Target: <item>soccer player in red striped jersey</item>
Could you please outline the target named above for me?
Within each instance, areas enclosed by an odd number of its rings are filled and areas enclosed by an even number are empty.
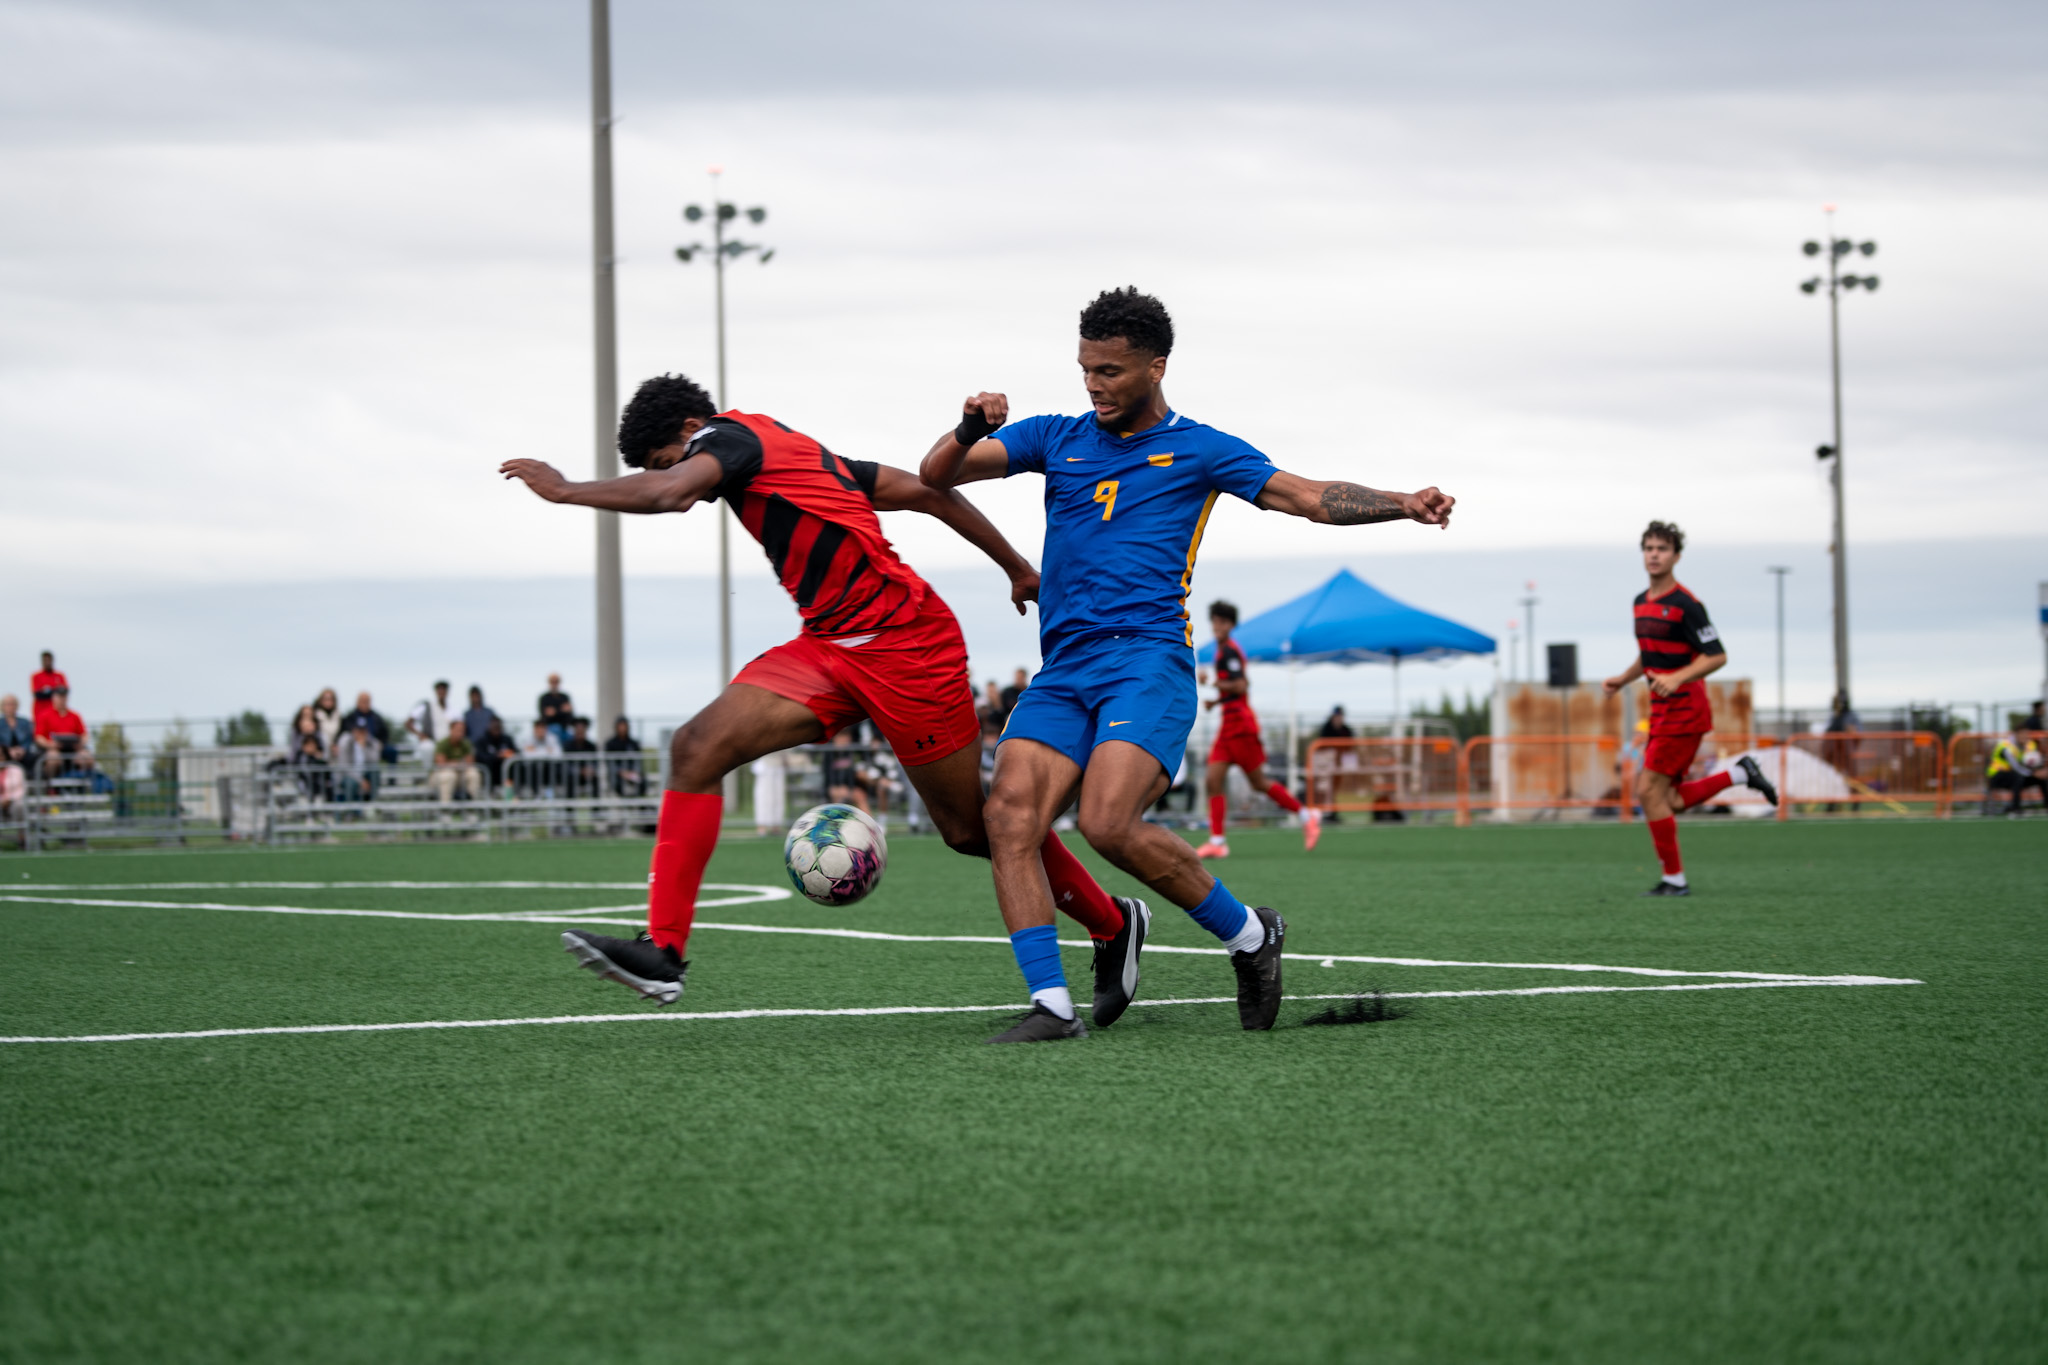
[[[1204,703],[1205,709],[1221,707],[1221,723],[1208,758],[1205,783],[1209,796],[1210,838],[1196,850],[1199,859],[1225,858],[1230,855],[1225,831],[1227,806],[1226,782],[1230,766],[1242,769],[1254,790],[1262,791],[1285,811],[1298,814],[1302,822],[1305,850],[1313,850],[1319,839],[1321,818],[1318,810],[1302,805],[1282,783],[1269,780],[1265,770],[1266,757],[1258,720],[1248,698],[1247,656],[1232,637],[1239,618],[1235,604],[1219,600],[1209,606],[1209,620],[1215,640],[1215,684],[1219,696]]]
[[[982,815],[980,737],[961,629],[945,602],[893,551],[876,512],[913,509],[942,521],[1005,569],[1019,614],[1038,595],[1039,574],[968,501],[897,468],[844,458],[767,416],[717,410],[704,390],[683,376],[663,375],[643,382],[622,415],[618,447],[625,462],[645,472],[608,480],[572,483],[543,462],[515,458],[500,467],[548,501],[633,513],[685,512],[698,503],[724,499],[762,548],[804,620],[803,633],[746,664],[718,698],[675,733],[650,876],[648,931],[635,941],[571,930],[563,945],[588,967],[665,1005],[681,996],[697,892],[720,830],[724,775],[766,754],[822,740],[866,716],[887,739],[949,846],[974,856],[990,856]],[[1041,859],[1058,907],[1085,926],[1097,946],[1097,1010],[1136,990],[1133,924],[1148,914],[1135,898],[1110,898],[1053,834],[1042,843]]]
[[[1777,793],[1753,759],[1744,755],[1734,768],[1686,781],[1702,739],[1712,728],[1711,706],[1703,679],[1726,665],[1726,650],[1702,603],[1674,577],[1684,542],[1683,532],[1674,524],[1653,520],[1642,534],[1640,546],[1650,585],[1634,601],[1634,625],[1639,655],[1627,670],[1604,681],[1609,696],[1641,677],[1650,693],[1650,731],[1636,790],[1664,875],[1646,895],[1687,896],[1690,890],[1679,853],[1675,816],[1741,781],[1776,805]]]

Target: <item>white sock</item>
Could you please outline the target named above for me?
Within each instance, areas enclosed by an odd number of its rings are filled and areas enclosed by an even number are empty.
[[[1225,947],[1232,953],[1255,951],[1264,945],[1266,934],[1266,927],[1257,914],[1248,906],[1246,922],[1237,935],[1225,942]]]
[[[1065,985],[1032,992],[1031,998],[1034,1004],[1043,1005],[1064,1020],[1070,1020],[1076,1018],[1076,1010],[1069,990]]]
[[[1664,874],[1662,879],[1665,883],[1684,888],[1687,884],[1686,873],[1681,872],[1676,874]]]

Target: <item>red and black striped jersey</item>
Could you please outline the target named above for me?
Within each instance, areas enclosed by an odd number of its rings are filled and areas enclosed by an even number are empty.
[[[1701,602],[1682,585],[1676,585],[1654,599],[1647,590],[1634,600],[1634,626],[1644,673],[1669,673],[1679,670],[1703,655],[1720,655],[1726,651]],[[1712,729],[1710,704],[1703,679],[1694,679],[1668,698],[1651,693],[1651,732],[1658,734],[1702,734]]]
[[[1221,719],[1219,734],[1258,733],[1258,721],[1249,700],[1247,692],[1236,696],[1223,696],[1220,703]],[[1218,641],[1215,652],[1216,679],[1220,683],[1227,680],[1248,683],[1246,656],[1233,637]]]
[[[712,497],[725,499],[749,533],[759,542],[783,586],[795,602],[810,633],[841,637],[906,624],[919,614],[928,590],[925,582],[898,557],[883,533],[872,502],[879,468],[872,462],[843,459],[814,440],[767,417],[733,411],[715,415],[687,444],[689,455],[710,454],[719,461],[724,473]]]

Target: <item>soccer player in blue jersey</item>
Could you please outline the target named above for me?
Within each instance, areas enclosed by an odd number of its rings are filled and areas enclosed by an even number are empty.
[[[1143,818],[1179,768],[1198,705],[1186,596],[1206,522],[1220,493],[1321,524],[1352,525],[1405,519],[1447,527],[1454,500],[1433,487],[1408,495],[1280,472],[1257,448],[1172,410],[1162,388],[1174,337],[1170,316],[1157,300],[1129,288],[1104,292],[1081,313],[1079,361],[1093,411],[1077,417],[1035,416],[1010,425],[1005,395],[985,391],[966,401],[960,425],[937,441],[921,465],[921,478],[935,487],[1033,472],[1044,476],[1046,520],[1039,601],[1042,665],[1005,727],[985,814],[999,905],[1033,1003],[1031,1011],[992,1042],[1031,1042],[1085,1037],[1060,965],[1051,892],[1035,855],[1053,821],[1078,795],[1080,831],[1096,851],[1182,908],[1228,947],[1237,979],[1240,1022],[1247,1031],[1272,1028],[1280,1002],[1284,919],[1270,907],[1247,908],[1204,868],[1187,842]],[[1149,914],[1137,914],[1095,951],[1093,1019],[1099,1028],[1115,1021],[1135,997]]]

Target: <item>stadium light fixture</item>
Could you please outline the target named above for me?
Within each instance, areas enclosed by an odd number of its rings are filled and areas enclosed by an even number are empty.
[[[1828,272],[1825,278],[1815,276],[1799,283],[1802,293],[1816,294],[1824,283],[1829,303],[1833,442],[1816,448],[1817,459],[1829,462],[1833,509],[1833,532],[1830,548],[1833,584],[1833,640],[1837,704],[1848,707],[1850,695],[1846,576],[1846,539],[1844,499],[1839,300],[1842,290],[1877,290],[1878,276],[1839,275],[1837,266],[1853,252],[1870,258],[1878,248],[1872,240],[1859,243],[1834,235],[1834,204],[1824,206],[1828,222],[1826,248]],[[1801,246],[1802,253],[1810,257],[1822,254],[1822,243],[1810,239]]]
[[[720,410],[728,410],[725,305],[725,264],[753,252],[764,267],[773,257],[775,249],[756,242],[747,242],[726,236],[726,225],[741,217],[740,207],[719,197],[719,182],[723,166],[708,167],[712,182],[711,208],[692,203],[682,209],[683,220],[695,224],[710,218],[713,239],[709,246],[701,242],[680,245],[674,250],[677,260],[689,265],[701,251],[709,255],[714,268],[717,366],[716,402]],[[730,510],[722,499],[719,503],[719,665],[721,686],[732,678]],[[759,226],[768,215],[765,207],[755,206],[744,209],[746,220]],[[735,778],[727,777],[727,798],[730,805],[736,794]]]

